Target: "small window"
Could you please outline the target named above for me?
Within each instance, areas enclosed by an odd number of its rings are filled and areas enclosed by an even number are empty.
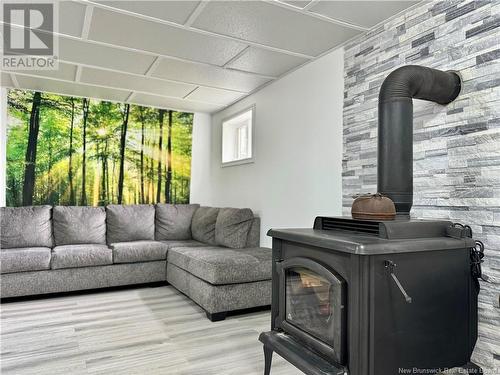
[[[254,111],[254,106],[241,112],[222,121],[222,165],[225,166],[241,164],[253,161],[253,148],[252,142]]]

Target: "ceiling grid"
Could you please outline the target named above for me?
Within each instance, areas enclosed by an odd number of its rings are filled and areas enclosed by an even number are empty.
[[[77,96],[87,96],[108,100],[194,112],[216,112],[335,48],[386,19],[417,3],[417,1],[362,1],[292,0],[288,1],[266,0],[243,1],[193,0],[168,1],[88,0],[64,0],[59,2],[59,71],[34,71],[2,72],[1,85]]]

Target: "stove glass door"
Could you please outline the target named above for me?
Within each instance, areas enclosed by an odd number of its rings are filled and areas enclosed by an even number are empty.
[[[307,332],[318,339],[329,345],[334,345],[334,315],[336,310],[334,305],[333,289],[337,287],[320,274],[310,269],[303,267],[292,267],[287,269],[285,274],[286,284],[285,298],[286,300],[286,320],[295,326]]]

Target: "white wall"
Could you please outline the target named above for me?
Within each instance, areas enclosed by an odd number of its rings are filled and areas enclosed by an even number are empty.
[[[191,201],[214,206],[249,207],[262,218],[261,245],[268,246],[272,243],[266,234],[268,228],[291,227],[311,227],[316,215],[340,215],[342,203],[342,135],[343,83],[343,50],[339,49],[301,68],[234,105],[212,116],[211,137],[206,133],[206,123],[195,124],[193,135],[193,160]],[[251,105],[256,104],[254,163],[221,168],[221,120]],[[210,138],[210,145],[206,140],[199,137]]]
[[[211,192],[208,187],[208,183],[211,179],[211,129],[211,115],[203,113],[195,113],[193,120],[192,143],[191,179],[190,196],[190,201],[194,203],[199,203],[205,205],[211,205]]]

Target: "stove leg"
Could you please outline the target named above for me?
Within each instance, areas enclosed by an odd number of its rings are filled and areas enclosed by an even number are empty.
[[[264,345],[263,347],[264,351],[265,367],[264,371],[264,375],[270,375],[271,366],[272,360],[273,350],[269,348]]]
[[[483,374],[483,372],[482,368],[472,362],[470,362],[463,366],[464,371],[465,369],[469,375],[479,374]]]

